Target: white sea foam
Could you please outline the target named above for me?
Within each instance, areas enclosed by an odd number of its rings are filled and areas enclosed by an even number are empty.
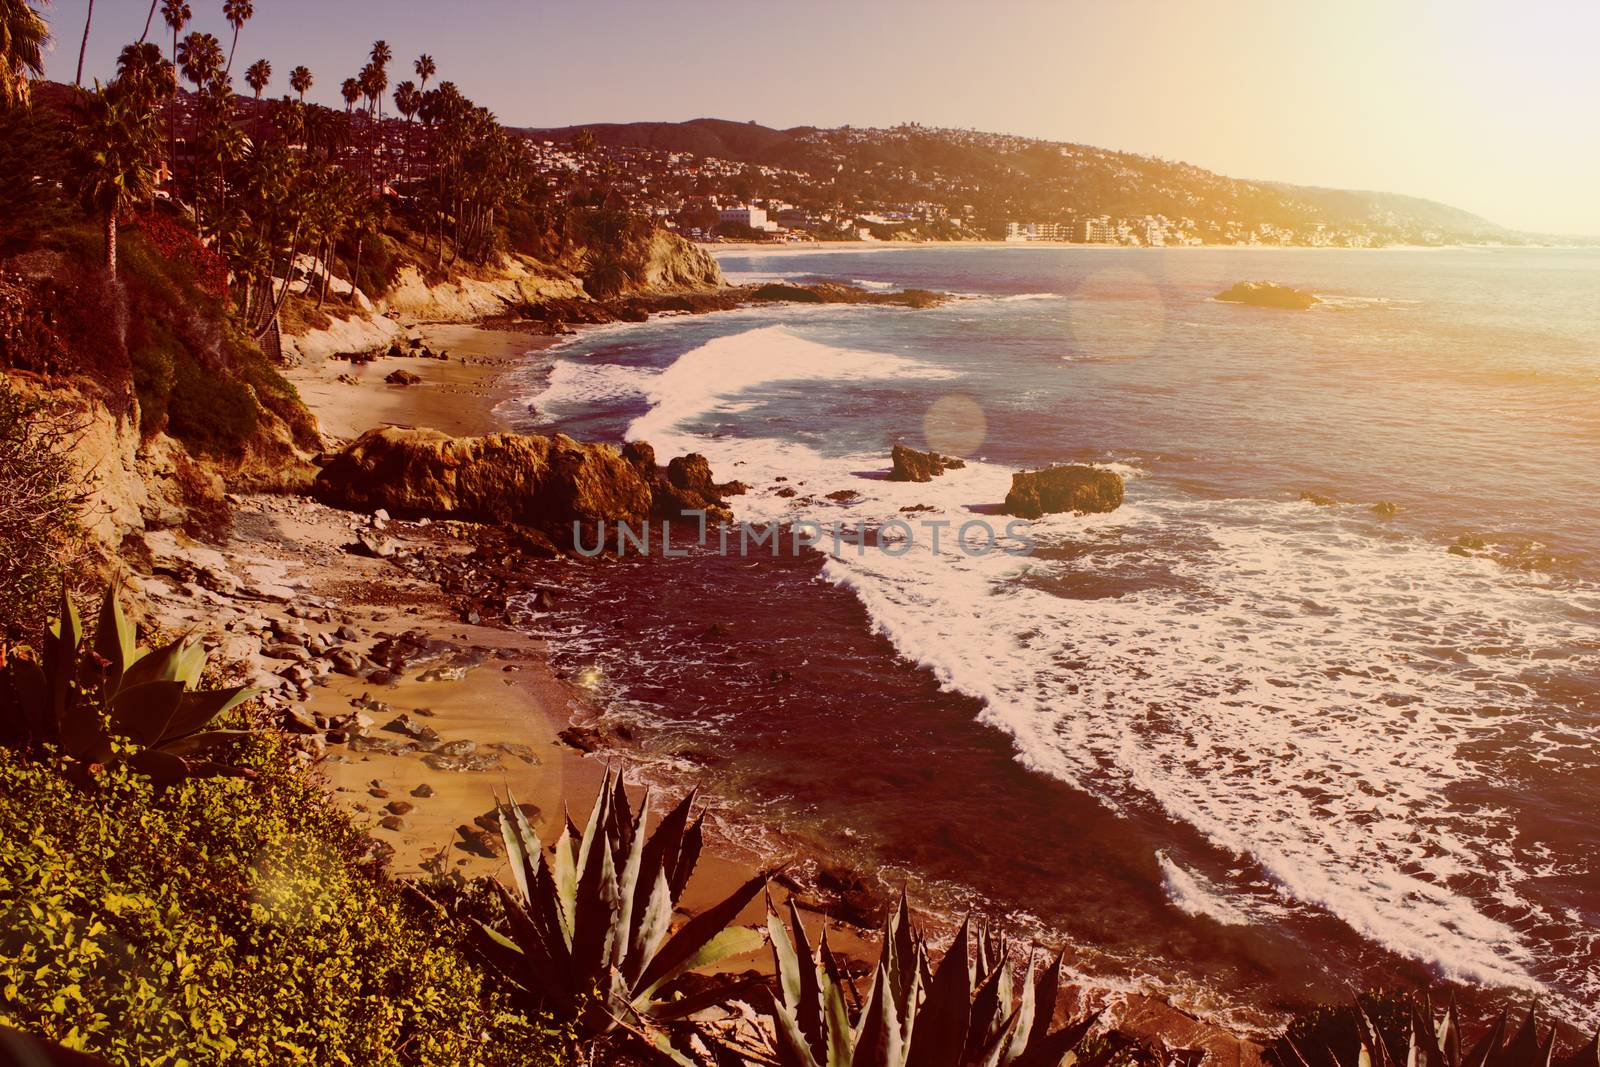
[[[1231,903],[1221,895],[1217,888],[1199,875],[1187,870],[1175,862],[1164,852],[1157,852],[1157,859],[1162,872],[1168,898],[1183,912],[1192,916],[1209,918],[1224,925],[1247,925],[1251,920],[1243,909]]]
[[[768,326],[715,339],[678,358],[669,368],[646,381],[646,393],[653,407],[628,427],[627,438],[649,440],[665,453],[687,449],[676,433],[684,423],[713,411],[733,397],[764,384],[789,381],[822,380],[837,384],[898,377],[942,378],[954,376],[952,372],[902,356],[829,346],[804,339],[784,326]]]
[[[996,298],[998,302],[1005,303],[1025,302],[1045,300],[1056,300],[1065,299],[1063,294],[1051,292],[1033,292],[1007,295]]]

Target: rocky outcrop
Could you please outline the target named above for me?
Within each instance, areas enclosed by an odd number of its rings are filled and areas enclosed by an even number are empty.
[[[934,451],[922,452],[896,443],[891,451],[892,465],[888,480],[904,482],[927,482],[951,469],[965,468],[965,462],[957,457],[942,456]]]
[[[1002,509],[1006,514],[1033,519],[1049,513],[1101,513],[1114,511],[1122,504],[1124,497],[1124,483],[1121,476],[1113,472],[1083,465],[1054,466],[1038,471],[1015,473]]]
[[[434,430],[385,427],[368,431],[337,456],[318,474],[313,494],[327,504],[368,512],[382,508],[394,514],[508,523],[569,533],[573,522],[643,522],[652,514],[652,487],[640,471],[609,445],[580,443],[569,437],[504,434],[455,438]]]
[[[1296,289],[1284,284],[1263,281],[1259,282],[1239,282],[1215,297],[1219,301],[1240,303],[1255,306],[1285,309],[1304,310],[1320,302],[1313,293]]]
[[[890,292],[871,291],[860,287],[827,282],[805,284],[767,283],[747,288],[748,299],[755,303],[782,302],[828,304],[834,303],[884,305],[923,308],[935,307],[949,300],[948,294],[919,289],[908,289]]]
[[[659,229],[652,232],[644,250],[643,264],[635,283],[655,292],[708,291],[723,288],[726,283],[716,259],[701,246],[694,244],[671,232]]]
[[[662,472],[648,442],[632,442],[620,452],[610,445],[581,443],[569,437],[505,434],[455,438],[434,430],[385,427],[368,431],[327,464],[317,478],[313,492],[325,504],[361,511],[490,522],[548,532],[559,545],[569,541],[575,521],[589,528],[601,521],[638,525],[651,519],[675,519],[702,511],[714,519],[732,518],[725,497],[746,491],[741,483],[716,483],[705,456],[695,454],[674,458]]]
[[[716,483],[705,455],[693,453],[671,459],[664,472],[657,465],[654,449],[648,442],[636,441],[625,445],[622,452],[624,459],[631,463],[649,480],[652,490],[652,513],[661,519],[697,518],[703,513],[710,520],[731,521],[732,513],[725,497],[746,493],[747,487],[738,482]]]

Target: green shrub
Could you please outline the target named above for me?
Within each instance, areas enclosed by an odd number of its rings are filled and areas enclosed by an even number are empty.
[[[104,771],[87,794],[68,782],[63,761],[0,754],[0,1023],[126,1064],[496,1064],[554,1062],[556,1037],[504,1010],[479,973],[448,936],[418,919],[397,888],[359,864],[365,838],[296,765],[280,737],[259,734],[242,743],[234,759],[254,769],[255,777],[191,780],[157,795],[147,781],[121,767]]]

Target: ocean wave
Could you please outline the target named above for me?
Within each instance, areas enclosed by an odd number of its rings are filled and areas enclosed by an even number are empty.
[[[645,391],[652,408],[629,425],[627,438],[648,440],[667,452],[698,449],[700,443],[682,438],[677,431],[684,423],[714,411],[727,400],[753,388],[777,382],[820,380],[833,384],[908,377],[931,379],[955,377],[957,373],[902,356],[830,346],[805,339],[784,326],[766,326],[714,339],[682,355],[666,369],[648,380]]]
[[[1157,860],[1163,875],[1164,884],[1168,897],[1177,908],[1190,916],[1208,918],[1224,925],[1248,925],[1251,920],[1244,910],[1231,903],[1212,885],[1202,877],[1176,864],[1165,851],[1157,853]]]

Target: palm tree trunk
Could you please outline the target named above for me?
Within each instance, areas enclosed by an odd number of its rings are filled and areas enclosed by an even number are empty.
[[[75,85],[81,87],[84,61],[90,30],[94,5],[93,0],[89,0],[86,16],[85,26],[80,47],[80,53],[78,58]]]
[[[233,60],[240,29],[240,25],[235,25],[234,28],[226,65],[224,74],[231,73],[231,64]]]
[[[357,239],[356,249],[351,277],[350,307],[356,306],[356,292],[359,275],[359,270],[364,243],[364,234]]]
[[[331,274],[331,261],[334,255],[336,246],[330,239],[327,251],[329,258],[324,263],[322,282],[316,307],[319,311],[323,306],[328,292]]]
[[[105,262],[108,271],[114,278],[117,271],[117,243],[118,239],[117,222],[117,212],[114,207],[106,211],[104,220]]]
[[[145,26],[138,43],[143,44],[148,37],[159,0],[152,0],[148,13]]]

